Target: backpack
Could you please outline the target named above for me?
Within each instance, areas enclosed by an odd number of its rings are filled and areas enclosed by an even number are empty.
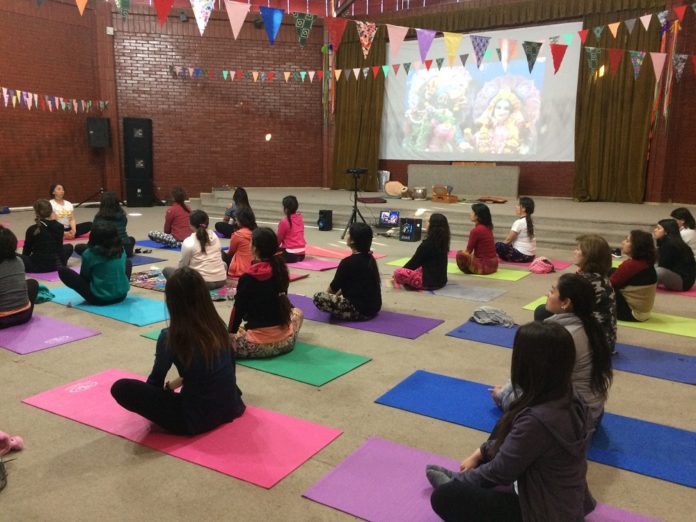
[[[545,274],[555,272],[555,268],[551,260],[545,257],[536,257],[531,263],[529,267],[529,271],[538,274]]]

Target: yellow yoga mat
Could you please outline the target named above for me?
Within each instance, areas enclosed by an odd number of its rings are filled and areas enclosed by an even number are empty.
[[[508,281],[517,281],[529,275],[528,271],[503,268],[498,268],[497,272],[492,274],[486,275],[465,274],[458,268],[457,264],[449,261],[447,269],[448,274],[459,275],[464,275],[492,279]],[[391,266],[402,267],[411,259],[407,257],[385,263]]]
[[[696,319],[652,312],[649,320],[644,322],[638,322],[618,321],[618,325],[652,331],[669,334],[696,338]],[[538,305],[546,303],[546,297],[544,296],[524,306],[524,309],[533,311]]]

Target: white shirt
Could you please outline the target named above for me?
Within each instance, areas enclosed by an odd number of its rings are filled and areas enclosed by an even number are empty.
[[[683,240],[692,250],[696,257],[696,230],[683,227],[680,230],[680,234]]]
[[[179,264],[179,268],[187,266],[199,272],[205,281],[211,283],[227,280],[227,270],[221,256],[221,246],[219,238],[212,231],[207,231],[210,243],[206,245],[206,249],[205,253],[202,251],[200,243],[194,232],[182,242],[181,257]]]
[[[526,218],[522,217],[514,222],[511,228],[511,230],[517,233],[517,237],[513,242],[512,246],[521,253],[525,255],[534,256],[536,255],[536,241],[534,237],[530,238],[528,234],[527,227]]]
[[[66,200],[65,199],[61,205],[55,199],[51,199],[50,201],[53,211],[55,214],[58,222],[62,224],[64,228],[69,229],[70,227],[70,218],[72,217],[74,210],[73,204]]]

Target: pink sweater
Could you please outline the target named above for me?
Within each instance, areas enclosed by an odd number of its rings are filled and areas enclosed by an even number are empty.
[[[279,247],[284,249],[291,253],[298,254],[304,253],[306,245],[304,234],[304,225],[301,213],[295,213],[290,216],[292,223],[292,228],[286,217],[279,222],[277,232]]]

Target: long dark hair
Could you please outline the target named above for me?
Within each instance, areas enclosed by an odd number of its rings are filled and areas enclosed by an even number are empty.
[[[474,203],[471,208],[477,219],[477,222],[487,227],[488,229],[493,230],[493,226],[492,219],[489,207],[483,203]]]
[[[288,221],[290,227],[292,228],[292,224],[291,215],[295,214],[299,208],[299,204],[297,199],[294,195],[289,195],[284,197],[282,201],[282,205]]]
[[[252,235],[252,246],[255,250],[260,261],[264,261],[269,263],[272,269],[272,275],[274,284],[274,288],[277,292],[278,299],[279,315],[281,319],[281,325],[286,326],[290,323],[292,306],[287,295],[289,284],[289,273],[285,262],[283,256],[278,254],[278,242],[277,237],[274,231],[267,227],[260,227],[255,229]]]
[[[63,188],[65,192],[65,185],[61,183],[53,183],[55,184],[51,184],[49,188],[49,198],[53,199],[55,197],[54,192],[56,188],[56,187],[60,186],[64,187]]]
[[[435,213],[430,216],[427,234],[427,238],[435,245],[437,249],[446,253],[449,251],[450,243],[450,229],[446,216],[440,213]]]
[[[533,221],[531,216],[534,212],[535,208],[535,203],[533,199],[529,197],[520,197],[519,200],[519,206],[523,208],[526,214],[525,217],[527,228],[527,233],[530,238],[534,236],[534,228]]]
[[[233,194],[232,199],[236,207],[238,208],[242,207],[251,208],[249,202],[247,193],[245,189],[241,187],[237,187]]]
[[[581,320],[585,332],[588,338],[591,351],[592,364],[591,377],[591,389],[606,400],[613,376],[611,360],[611,350],[606,337],[599,323],[593,313],[595,305],[595,295],[593,286],[586,278],[577,274],[564,274],[558,279],[557,289],[562,300],[570,299],[573,313]]]
[[[369,261],[368,265],[371,272],[372,272],[377,284],[381,284],[378,266],[371,252],[371,246],[373,238],[373,233],[372,228],[364,223],[356,222],[351,225],[349,229],[349,235],[352,247],[358,252],[369,256]]]
[[[612,265],[611,249],[605,238],[596,234],[586,234],[577,237],[576,240],[583,256],[582,265],[578,267],[581,272],[601,274],[600,275],[606,278]]]
[[[173,187],[171,192],[174,203],[178,204],[188,213],[190,213],[190,208],[186,204],[187,194],[183,188],[177,186]]]
[[[112,221],[121,219],[126,215],[119,204],[119,200],[114,192],[107,191],[103,193],[101,197],[99,210],[95,217]]]
[[[521,395],[511,403],[508,410],[501,419],[494,449],[497,452],[510,432],[516,416],[526,408],[567,397],[572,393],[571,375],[575,362],[575,350],[573,338],[569,332],[557,322],[533,322],[521,326],[515,335],[511,367],[511,380],[514,388],[521,390]]]
[[[98,222],[93,224],[88,241],[88,247],[95,250],[99,254],[109,259],[119,257],[123,250],[122,242],[116,228],[112,223],[106,222]]]
[[[672,218],[684,221],[684,227],[688,229],[696,229],[696,221],[691,213],[686,207],[680,207],[673,210],[670,215]]]
[[[10,230],[0,225],[0,262],[7,260],[11,260],[17,257],[16,251],[17,247],[17,239],[14,233]]]
[[[658,223],[665,231],[665,236],[656,241],[658,248],[657,256],[659,260],[659,249],[665,242],[669,242],[676,248],[679,253],[680,257],[690,259],[693,255],[692,250],[683,240],[680,233],[678,224],[675,219],[661,219]]]
[[[229,335],[225,324],[217,312],[210,297],[210,293],[203,278],[197,271],[185,266],[177,270],[167,281],[165,289],[165,298],[170,317],[170,324],[167,337],[168,348],[174,352],[185,367],[189,368],[196,352],[202,356],[209,368],[218,354],[229,349]]]
[[[34,230],[33,235],[36,236],[40,234],[41,230],[40,225],[41,221],[45,220],[50,218],[53,211],[52,205],[48,200],[44,199],[39,199],[34,202],[33,208],[35,213],[35,219],[36,227]]]
[[[629,235],[631,243],[631,252],[630,257],[635,260],[645,260],[647,264],[651,265],[655,263],[656,255],[656,251],[654,241],[652,235],[642,230],[635,229],[630,231]]]
[[[211,243],[208,233],[207,228],[209,224],[209,217],[205,211],[201,210],[195,210],[190,213],[189,221],[190,225],[195,229],[195,234],[200,244],[202,252],[206,254],[206,246]]]
[[[254,212],[248,207],[243,207],[237,211],[235,218],[240,227],[248,228],[253,231],[257,228],[257,224],[255,218]]]

